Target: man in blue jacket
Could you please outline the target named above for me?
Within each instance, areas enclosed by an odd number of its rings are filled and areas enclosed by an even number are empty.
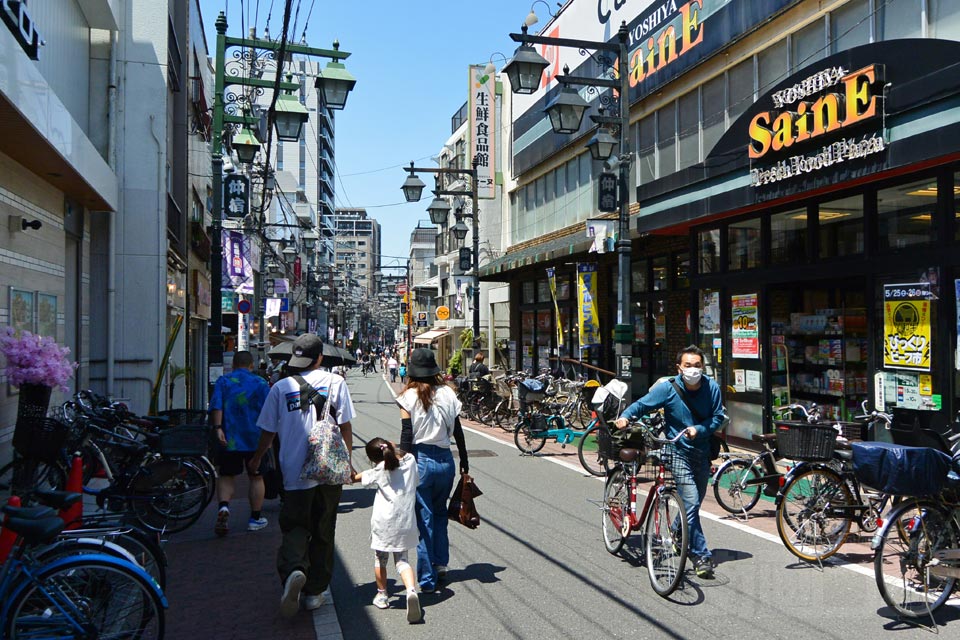
[[[704,352],[692,344],[677,354],[678,375],[673,379],[655,384],[647,394],[629,406],[617,421],[618,428],[626,427],[628,421],[663,408],[665,417],[667,437],[673,438],[682,432],[685,436],[677,444],[672,472],[677,482],[679,492],[684,504],[689,527],[690,549],[697,575],[702,578],[713,578],[713,561],[703,533],[699,512],[710,476],[710,438],[722,425],[724,415],[720,388],[716,382],[703,374]]]

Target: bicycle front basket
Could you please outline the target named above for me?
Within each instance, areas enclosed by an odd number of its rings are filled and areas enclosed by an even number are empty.
[[[187,424],[163,429],[159,435],[158,451],[161,455],[170,456],[201,456],[207,454],[210,432],[210,427],[203,425]]]
[[[831,424],[810,424],[806,422],[788,421],[779,421],[775,423],[777,438],[777,448],[780,455],[789,459],[801,461],[828,461],[832,458],[838,433]]]
[[[67,438],[70,432],[69,426],[56,420],[48,418],[29,418],[18,420],[15,427],[13,439],[13,447],[19,454],[25,458],[51,463],[58,461]]]

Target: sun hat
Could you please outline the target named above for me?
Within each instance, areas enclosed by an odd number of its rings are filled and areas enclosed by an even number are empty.
[[[442,372],[436,361],[434,353],[431,349],[425,348],[418,348],[412,351],[407,368],[407,375],[411,378],[427,378],[435,376]]]
[[[306,333],[296,338],[293,344],[292,355],[288,363],[290,367],[299,368],[305,368],[311,366],[323,353],[323,343],[316,334]]]

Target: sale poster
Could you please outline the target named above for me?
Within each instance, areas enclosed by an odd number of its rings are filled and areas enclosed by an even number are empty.
[[[750,358],[755,359],[759,358],[759,329],[757,293],[731,296],[732,314],[732,358]]]

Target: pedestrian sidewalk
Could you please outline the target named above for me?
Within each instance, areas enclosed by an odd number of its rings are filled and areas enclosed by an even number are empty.
[[[269,523],[265,529],[253,533],[246,530],[249,512],[246,475],[237,477],[235,497],[231,503],[230,532],[222,539],[213,533],[218,508],[216,498],[210,503],[200,520],[184,532],[175,535],[164,545],[168,558],[166,594],[169,604],[166,616],[166,637],[171,639],[206,638],[213,640],[257,640],[273,638],[288,640],[342,640],[341,629],[329,589],[324,605],[314,612],[300,611],[293,619],[279,616],[281,588],[275,565],[281,534],[277,521],[280,505],[278,500],[266,500],[262,511]]]

